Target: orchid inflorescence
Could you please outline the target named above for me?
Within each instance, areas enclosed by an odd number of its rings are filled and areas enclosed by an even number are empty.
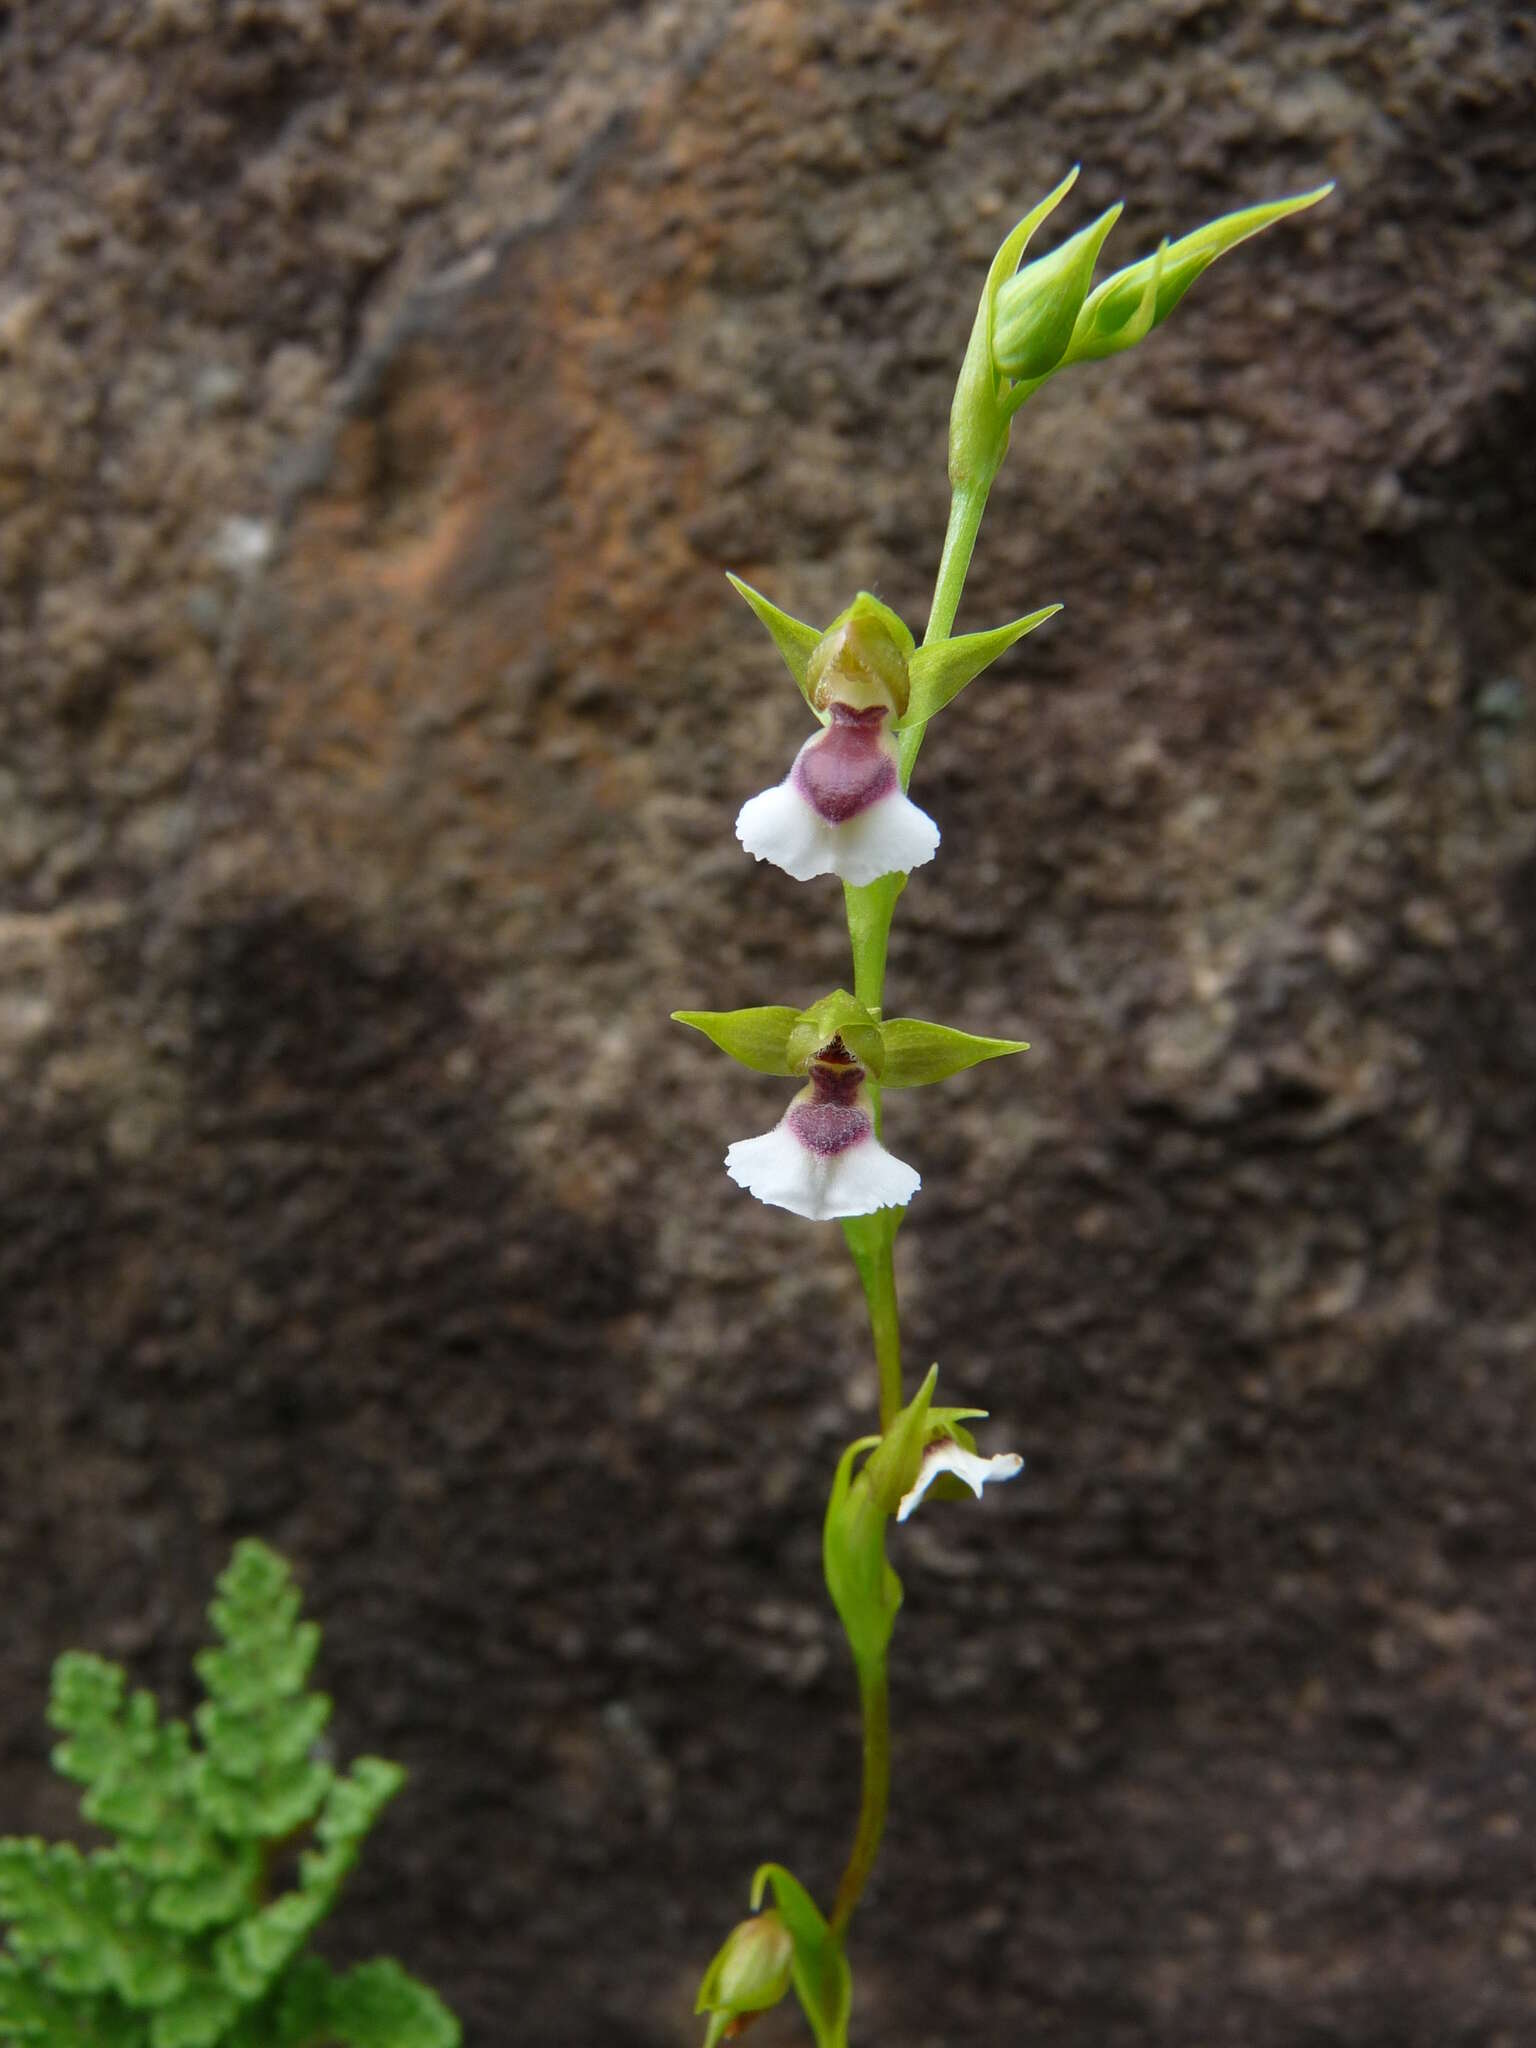
[[[1043,258],[1021,264],[1030,238],[1075,182],[1075,170],[1022,220],[997,251],[983,289],[952,404],[949,443],[950,518],[923,643],[891,609],[865,591],[823,630],[797,619],[737,577],[729,579],[769,633],[819,727],[800,747],[784,780],[742,804],[735,831],[745,851],[803,881],[834,875],[843,883],[855,983],[809,1004],[673,1013],[750,1070],[801,1084],[771,1131],[730,1144],[724,1160],[729,1178],[762,1202],[814,1221],[839,1220],[866,1296],[880,1382],[880,1431],[848,1445],[837,1466],[824,1526],[823,1573],[854,1658],[864,1722],[864,1783],[855,1840],[829,1916],[781,1864],[763,1864],[751,1888],[752,1915],[735,1928],[705,1974],[695,2009],[708,2017],[706,2048],[734,2036],[794,1987],[819,2048],[846,2048],[852,2001],[845,1934],[878,1850],[890,1787],[887,1652],[903,1588],[887,1556],[887,1534],[929,1498],[962,1498],[1023,1469],[1017,1452],[982,1456],[966,1426],[982,1411],[934,1406],[937,1366],[909,1401],[904,1391],[893,1261],[895,1233],[922,1177],[882,1144],[883,1091],[932,1084],[983,1061],[1029,1049],[1021,1040],[981,1037],[928,1021],[884,1016],[885,959],[892,915],[909,873],[935,859],[941,828],[907,794],[927,724],[996,659],[1061,608],[1054,603],[991,631],[951,635],[988,492],[1007,451],[1014,412],[1054,374],[1131,348],[1166,318],[1201,272],[1225,250],[1324,197],[1330,186],[1226,215],[1093,285],[1097,256],[1121,209],[1115,206]]]

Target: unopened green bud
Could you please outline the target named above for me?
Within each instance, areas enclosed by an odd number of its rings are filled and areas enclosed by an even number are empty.
[[[1124,208],[1119,202],[1048,255],[1024,266],[998,289],[993,308],[992,349],[994,365],[1003,376],[1018,381],[1043,379],[1059,364],[1066,353],[1079,312],[1091,288],[1094,267],[1103,242]]]
[[[773,1908],[753,1914],[734,1928],[706,1971],[696,2001],[695,2012],[711,2014],[705,2048],[736,2034],[740,2017],[763,2012],[780,2002],[789,1988],[795,1943],[779,1910]]]
[[[1279,221],[1316,204],[1333,190],[1331,183],[1302,194],[1226,214],[1105,279],[1082,305],[1063,363],[1100,359],[1132,345],[1168,317],[1192,284],[1216,258]]]

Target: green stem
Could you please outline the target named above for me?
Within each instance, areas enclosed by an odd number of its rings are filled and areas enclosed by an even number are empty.
[[[894,1279],[892,1211],[881,1211],[843,1220],[845,1237],[864,1291],[874,1343],[880,1390],[880,1418],[882,1432],[890,1427],[904,1404],[899,1316]]]
[[[874,1864],[885,1825],[890,1781],[889,1697],[886,1662],[883,1657],[875,1666],[858,1665],[863,1731],[863,1779],[861,1805],[854,1841],[836,1896],[829,1926],[834,1936],[842,1939]]]
[[[954,490],[940,564],[923,645],[950,636],[988,496],[988,485]]]

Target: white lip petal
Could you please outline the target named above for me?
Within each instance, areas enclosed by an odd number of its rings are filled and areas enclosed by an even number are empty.
[[[898,789],[869,806],[835,830],[838,835],[838,875],[853,886],[862,886],[888,873],[907,872],[932,860],[940,842],[940,830],[932,819]]]
[[[737,817],[735,831],[744,849],[759,860],[767,860],[799,880],[809,880],[835,871],[832,850],[833,836],[837,828],[828,825],[787,780],[746,801]]]
[[[893,1156],[872,1136],[829,1161],[826,1215],[839,1217],[867,1214],[884,1207],[905,1207],[922,1184],[917,1170]]]
[[[919,1504],[934,1481],[943,1473],[951,1473],[969,1487],[979,1499],[986,1484],[1011,1479],[1023,1469],[1024,1459],[1014,1452],[985,1457],[969,1452],[952,1439],[941,1439],[927,1446],[916,1482],[899,1504],[896,1519],[903,1523]]]
[[[736,835],[746,851],[783,869],[798,881],[831,874],[857,887],[893,872],[906,872],[933,859],[941,838],[932,819],[896,788],[839,825],[827,822],[788,779],[748,800],[737,815]]]
[[[783,1123],[765,1135],[731,1144],[724,1159],[729,1178],[765,1203],[817,1221],[866,1214],[885,1206],[904,1206],[922,1184],[918,1172],[889,1153],[871,1136],[828,1158],[809,1150]]]

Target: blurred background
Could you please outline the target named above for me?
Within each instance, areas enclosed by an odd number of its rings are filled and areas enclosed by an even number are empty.
[[[719,0],[10,0],[0,6],[0,1568],[0,1830],[63,1832],[74,1805],[46,1771],[48,1665],[76,1644],[117,1657],[184,1711],[211,1578],[246,1532],[288,1554],[322,1623],[337,1742],[410,1767],[332,1931],[337,1960],[390,1948],[457,2007],[472,2043],[690,2043],[695,1982],[770,1855],[830,1895],[857,1800],[854,1692],[819,1576],[819,1516],[836,1453],[873,1412],[862,1309],[839,1235],[748,1201],[719,1168],[725,1143],[770,1127],[787,1096],[666,1023],[671,1008],[808,1001],[848,978],[838,893],[752,864],[730,827],[809,731],[797,696],[724,569],[816,621],[868,586],[921,626],[944,525],[946,410],[987,260],[1008,227],[1077,160],[1083,176],[1039,248],[1126,197],[1106,269],[1233,207],[1338,179],[1330,201],[1224,260],[1141,350],[1052,383],[1019,417],[958,627],[1065,603],[934,729],[914,789],[945,835],[897,910],[891,1008],[1033,1041],[1027,1057],[891,1103],[889,1138],[926,1181],[899,1246],[909,1345],[1030,1469],[982,1512],[938,1509],[901,1533],[892,1827],[853,1945],[860,2039],[892,2048],[1519,2044],[1536,1999],[1536,1156],[1535,50],[1529,13],[1493,4],[719,4]]]

